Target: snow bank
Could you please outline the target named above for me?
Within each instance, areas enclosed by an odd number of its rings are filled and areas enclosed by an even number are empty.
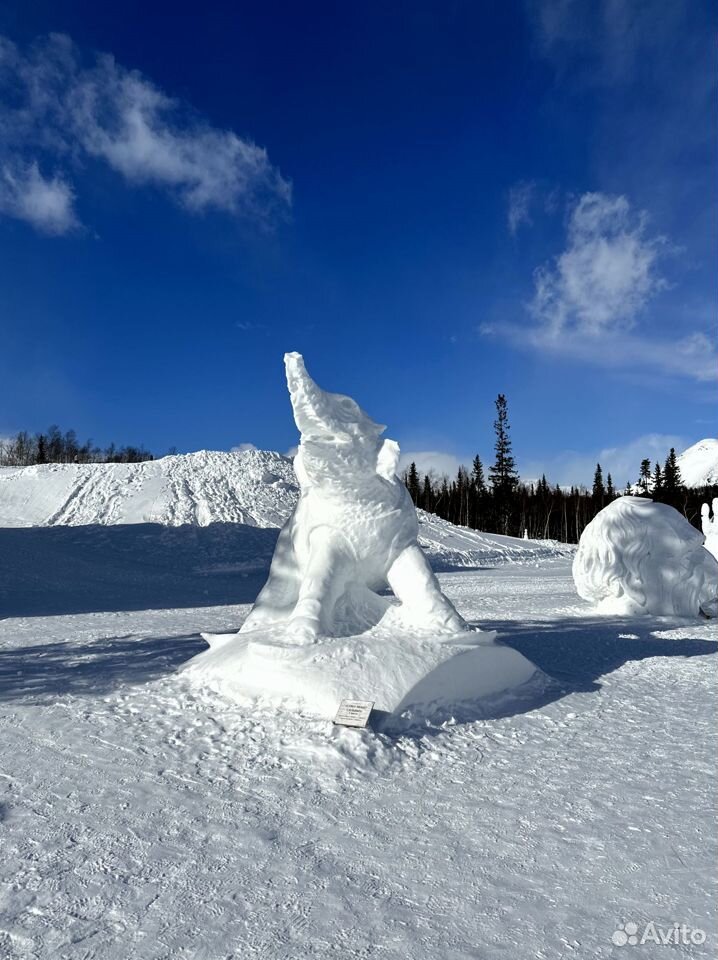
[[[690,617],[699,615],[702,606],[708,606],[718,593],[718,563],[703,547],[703,535],[672,507],[643,498],[625,496],[618,499],[602,510],[583,532],[573,563],[573,576],[577,591],[582,598],[597,605],[602,612],[623,615],[647,614]]]

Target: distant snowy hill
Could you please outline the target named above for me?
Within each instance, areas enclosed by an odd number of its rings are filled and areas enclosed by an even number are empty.
[[[677,458],[684,484],[689,487],[698,487],[713,484],[718,484],[718,439],[709,438],[700,441],[690,447]]]
[[[202,451],[135,464],[60,464],[0,468],[0,528],[50,528],[158,524],[166,528],[215,526],[214,536],[199,532],[191,538],[190,551],[200,542],[211,555],[206,564],[216,570],[218,561],[226,574],[237,564],[268,565],[274,539],[260,541],[247,528],[278,528],[286,521],[299,496],[292,460],[272,451],[248,451],[233,453]],[[483,533],[459,527],[419,510],[421,528],[420,541],[436,570],[442,570],[493,565],[501,562],[524,563],[570,554],[574,548],[551,541],[534,541]],[[126,550],[143,538],[167,545],[188,540],[167,530],[164,535],[136,530],[114,538]],[[71,537],[82,539],[84,554],[88,558],[97,535],[77,530]],[[64,549],[65,538],[59,529],[56,537],[42,537],[47,549]]]
[[[201,451],[133,464],[49,464],[21,468],[13,467],[0,468],[0,527],[103,525],[150,523],[174,526],[189,524],[204,526],[217,522],[231,522],[260,527],[280,527],[297,500],[298,492],[291,460],[277,453],[261,451],[234,453]]]

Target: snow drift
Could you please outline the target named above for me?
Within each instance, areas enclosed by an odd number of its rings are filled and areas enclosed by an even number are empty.
[[[386,712],[416,711],[433,714],[453,703],[499,693],[530,680],[537,668],[516,651],[494,645],[494,635],[471,630],[444,594],[418,542],[419,525],[411,498],[395,471],[400,451],[397,442],[380,439],[385,427],[374,422],[351,398],[321,390],[308,374],[300,354],[285,354],[287,381],[295,421],[302,437],[294,466],[301,485],[301,497],[279,535],[268,579],[238,635],[204,635],[211,649],[195,657],[185,669],[190,677],[247,696],[262,696],[331,718],[341,699],[364,697]],[[383,592],[390,587],[399,603],[395,605]]]
[[[582,598],[597,605],[601,612],[620,615],[646,614],[691,617],[699,615],[702,606],[707,608],[718,594],[718,562],[703,547],[704,536],[672,507],[643,498],[623,496],[605,507],[584,530],[573,563],[573,576],[577,591]]]

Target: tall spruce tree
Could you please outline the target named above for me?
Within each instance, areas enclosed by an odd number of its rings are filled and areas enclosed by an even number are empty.
[[[519,483],[519,478],[516,470],[509,433],[510,429],[506,397],[500,393],[495,402],[497,416],[494,422],[495,438],[495,461],[489,471],[497,517],[498,531],[508,535],[511,522],[511,512],[513,496]]]
[[[606,496],[609,502],[615,499],[616,493],[613,483],[610,471],[607,475],[606,492]]]

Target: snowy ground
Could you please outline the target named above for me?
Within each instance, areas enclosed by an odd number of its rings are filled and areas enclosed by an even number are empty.
[[[224,632],[239,626],[249,606],[215,606],[232,579],[234,595],[248,601],[261,570],[214,569],[214,577],[181,573],[175,582],[148,564],[146,577],[165,584],[162,609],[138,609],[151,593],[142,586],[143,568],[122,580],[122,551],[135,549],[126,527],[108,531],[120,581],[97,569],[93,589],[64,596],[60,568],[48,590],[5,591],[6,616],[0,628],[0,956],[112,960],[329,957],[440,960],[636,956],[715,957],[714,864],[716,630],[704,622],[597,619],[575,595],[567,558],[525,555],[522,563],[507,563],[505,550],[481,567],[441,574],[442,585],[466,617],[493,629],[558,681],[540,702],[517,702],[507,715],[413,730],[391,738],[375,730],[354,731],[256,706],[252,710],[193,689],[173,671],[203,646],[198,631]],[[707,931],[705,946],[613,946],[611,938],[619,922],[651,920],[668,928],[676,920]],[[93,576],[93,557],[69,546],[67,530],[2,531],[26,569],[45,555],[32,538],[58,536],[46,566],[85,563],[85,576]],[[137,527],[153,551],[173,532]],[[71,528],[85,546],[100,534],[94,528]],[[129,597],[106,613],[109,598]],[[207,566],[198,532],[199,566]]]

